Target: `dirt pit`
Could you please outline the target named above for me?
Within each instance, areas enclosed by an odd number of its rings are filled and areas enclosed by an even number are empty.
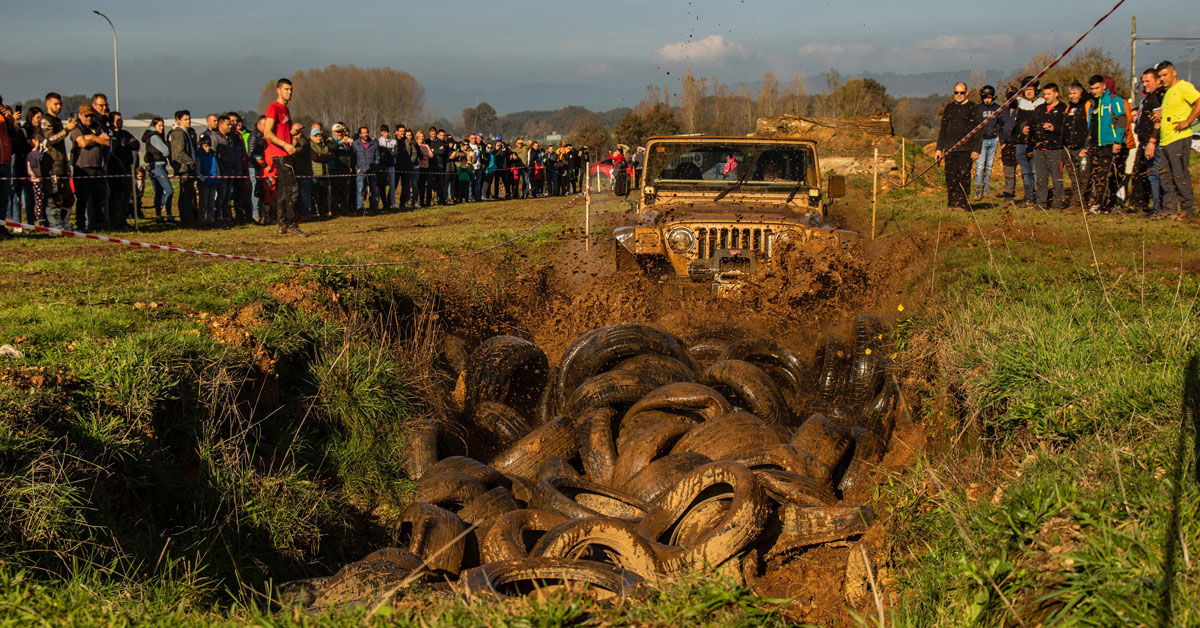
[[[703,293],[674,294],[638,275],[617,275],[607,251],[570,242],[557,263],[534,269],[483,299],[447,288],[436,308],[441,400],[447,416],[415,425],[407,468],[418,484],[417,500],[401,514],[396,547],[380,550],[328,577],[295,582],[280,587],[282,602],[316,608],[348,603],[371,603],[417,582],[471,596],[522,595],[547,583],[565,586],[586,584],[600,596],[618,596],[669,581],[690,570],[716,568],[765,597],[788,599],[782,612],[796,621],[849,624],[848,607],[864,613],[875,608],[871,545],[862,539],[877,523],[867,497],[874,472],[897,457],[892,444],[912,431],[898,369],[891,359],[891,320],[867,307],[891,299],[886,265],[870,263],[861,251],[825,250],[768,275],[730,299]],[[475,269],[475,286],[488,285],[486,269]]]

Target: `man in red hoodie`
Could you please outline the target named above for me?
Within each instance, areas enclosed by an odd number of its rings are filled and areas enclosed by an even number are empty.
[[[298,218],[296,207],[299,197],[299,189],[292,157],[297,150],[291,142],[291,130],[292,122],[288,105],[293,93],[293,86],[290,80],[281,77],[276,84],[277,99],[267,107],[262,127],[263,135],[267,145],[263,155],[270,166],[269,176],[273,175],[275,190],[274,198],[279,234],[306,236],[297,226]]]

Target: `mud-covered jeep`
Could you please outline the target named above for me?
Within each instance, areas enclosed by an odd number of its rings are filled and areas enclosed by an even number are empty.
[[[803,250],[810,247],[836,246],[859,237],[855,232],[837,229],[826,223],[825,212],[832,199],[845,195],[844,177],[830,176],[828,189],[823,191],[815,143],[809,140],[744,137],[686,136],[649,139],[633,224],[615,229],[617,267],[619,271],[639,270],[662,281],[707,284],[716,292],[741,284],[771,262],[782,248]]]

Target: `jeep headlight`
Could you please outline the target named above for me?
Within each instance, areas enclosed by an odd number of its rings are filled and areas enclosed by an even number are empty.
[[[783,229],[776,237],[777,241],[783,243],[800,240],[800,236],[799,232],[793,229]]]
[[[667,243],[671,250],[678,254],[683,254],[688,252],[695,246],[696,238],[692,230],[687,227],[679,226],[670,230],[667,236]]]

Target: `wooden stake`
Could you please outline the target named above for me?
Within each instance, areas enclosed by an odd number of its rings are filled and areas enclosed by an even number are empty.
[[[590,200],[591,180],[590,176],[587,176],[587,183],[585,189],[585,251],[590,251]],[[585,173],[587,173],[590,168],[590,163],[585,161]]]
[[[874,148],[874,154],[873,177],[872,208],[872,240],[875,240],[876,236],[876,221],[877,199],[878,175],[878,148]]]
[[[901,152],[902,162],[902,185],[907,185],[906,153],[906,138],[902,137],[902,148]]]

